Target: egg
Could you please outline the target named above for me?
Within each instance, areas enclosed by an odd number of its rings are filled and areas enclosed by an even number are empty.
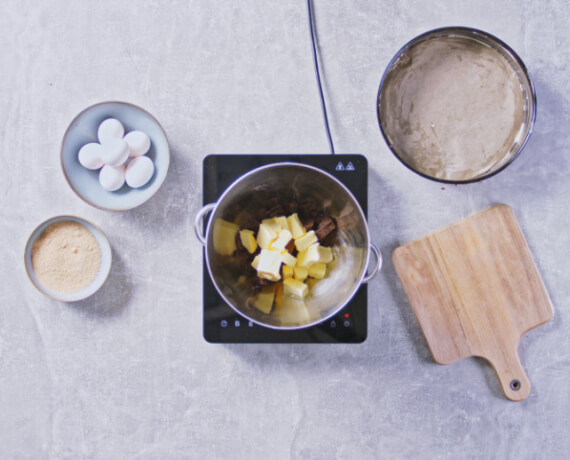
[[[118,139],[112,139],[101,144],[102,159],[105,165],[118,166],[124,163],[127,159],[129,155],[129,147],[127,143],[122,137]]]
[[[80,148],[78,155],[78,160],[80,164],[84,167],[88,169],[97,169],[103,166],[104,162],[103,163],[102,156],[101,145],[97,143],[89,143]]]
[[[99,174],[99,180],[100,184],[105,190],[110,191],[115,191],[121,188],[125,182],[125,167],[122,165],[118,166],[104,165]]]
[[[137,156],[129,161],[126,171],[126,181],[129,186],[133,188],[137,188],[146,184],[151,178],[154,172],[154,164],[150,158],[146,156]]]
[[[130,149],[130,156],[135,157],[140,156],[145,154],[149,151],[151,142],[149,136],[145,133],[141,131],[133,131],[126,134],[124,138],[128,144]]]
[[[114,118],[108,118],[101,123],[98,128],[98,138],[100,143],[103,144],[114,139],[121,139],[124,134],[124,128],[121,122]]]

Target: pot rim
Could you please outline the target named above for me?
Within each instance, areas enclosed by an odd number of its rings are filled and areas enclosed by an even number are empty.
[[[208,220],[204,236],[206,241],[204,248],[204,252],[208,274],[218,293],[229,307],[230,306],[234,311],[248,320],[260,326],[276,330],[299,330],[308,328],[322,323],[335,315],[346,306],[356,293],[363,283],[362,282],[366,275],[370,261],[371,243],[369,228],[366,216],[363,211],[360,205],[350,190],[340,181],[328,172],[314,166],[296,162],[280,162],[266,165],[259,167],[248,172],[239,177],[227,187],[217,200]],[[282,167],[298,167],[302,169],[310,170],[316,173],[321,174],[332,180],[342,188],[352,200],[364,223],[364,229],[366,236],[366,255],[362,270],[350,293],[347,297],[345,301],[334,309],[328,315],[306,324],[297,326],[279,326],[263,322],[249,316],[243,311],[235,306],[225,295],[219,287],[213,275],[208,254],[208,244],[212,231],[213,222],[221,204],[236,186],[243,180],[250,176],[265,170]]]

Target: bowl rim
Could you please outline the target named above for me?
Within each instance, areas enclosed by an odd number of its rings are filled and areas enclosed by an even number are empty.
[[[389,62],[381,78],[377,95],[375,108],[378,126],[386,144],[394,156],[411,171],[425,178],[439,183],[452,184],[468,184],[482,181],[494,176],[509,166],[523,151],[533,131],[537,112],[537,98],[534,83],[526,66],[523,61],[511,47],[499,38],[485,31],[475,28],[463,26],[447,26],[429,30],[414,37],[401,47]],[[518,64],[530,88],[529,98],[532,108],[529,118],[527,134],[516,152],[502,165],[497,169],[474,178],[455,180],[436,178],[414,168],[405,162],[394,149],[382,125],[380,114],[380,100],[385,81],[390,71],[402,55],[415,45],[425,40],[442,36],[453,33],[454,31],[466,37],[470,36],[475,38],[482,37],[487,40],[495,43]]]
[[[25,245],[24,254],[24,264],[27,276],[31,283],[36,289],[47,297],[57,301],[68,302],[73,302],[83,300],[95,294],[105,283],[110,273],[112,265],[112,248],[109,240],[105,233],[99,226],[84,218],[78,216],[67,214],[50,217],[39,224],[34,228],[28,237]],[[55,223],[69,221],[80,223],[96,238],[102,252],[108,249],[109,255],[109,262],[104,268],[102,263],[100,270],[104,269],[104,275],[101,279],[100,283],[95,283],[96,278],[88,287],[74,293],[69,293],[65,295],[67,297],[58,297],[57,292],[45,288],[40,282],[36,282],[32,276],[33,268],[31,262],[31,252],[33,244],[46,228]],[[89,227],[90,224],[100,235],[104,243],[104,247],[102,247],[99,241]],[[69,297],[85,291],[85,295]],[[30,256],[30,262],[28,265],[28,253]],[[43,227],[42,232],[38,231]]]
[[[96,208],[107,211],[126,211],[137,207],[145,203],[157,193],[165,179],[166,175],[161,182],[152,193],[141,202],[132,206],[112,208],[103,206],[85,198],[76,188],[73,184],[64,165],[64,147],[68,136],[75,122],[87,112],[99,106],[111,104],[117,104],[131,107],[141,111],[151,118],[156,124],[162,133],[166,142],[167,149],[166,168],[167,173],[170,166],[170,145],[165,130],[157,118],[148,111],[138,105],[124,101],[114,100],[109,100],[96,103],[89,106],[80,111],[71,121],[67,127],[61,142],[60,151],[60,164],[65,178],[69,186],[79,198],[88,204]]]
[[[279,162],[267,164],[254,169],[242,175],[232,182],[223,192],[215,203],[214,207],[210,213],[204,235],[207,243],[204,247],[204,255],[209,276],[218,293],[230,308],[240,315],[260,326],[276,330],[288,331],[305,329],[323,323],[332,317],[345,307],[347,303],[351,300],[362,285],[362,281],[365,277],[367,273],[371,254],[371,240],[370,231],[367,219],[358,201],[347,187],[342,182],[326,171],[311,165],[290,161]],[[341,303],[327,315],[303,325],[287,326],[281,326],[261,321],[258,319],[253,318],[237,307],[227,298],[224,292],[220,289],[216,280],[212,274],[212,270],[208,254],[208,243],[213,235],[213,224],[220,205],[227,196],[243,179],[268,169],[280,168],[283,167],[297,167],[321,174],[332,180],[344,189],[355,205],[364,223],[364,228],[366,236],[366,241],[365,246],[366,254],[362,270],[355,283],[353,288],[347,296],[343,303]]]

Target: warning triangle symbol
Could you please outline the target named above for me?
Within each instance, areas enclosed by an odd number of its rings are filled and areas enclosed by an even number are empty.
[[[344,171],[345,169],[344,165],[341,163],[343,162],[339,162],[336,167],[335,169],[338,171]]]
[[[346,167],[346,170],[349,171],[354,171],[355,169],[354,164],[353,166],[352,162],[349,162]]]

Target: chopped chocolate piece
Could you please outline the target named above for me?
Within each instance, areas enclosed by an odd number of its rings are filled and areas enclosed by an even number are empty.
[[[256,216],[249,214],[247,216],[243,217],[243,218],[239,223],[240,229],[245,229],[257,232],[258,229],[260,224],[260,219]]]
[[[237,250],[238,253],[244,250],[246,250],[245,249],[241,240],[240,234],[241,233],[237,232],[235,237],[235,241]]]
[[[313,218],[308,218],[304,220],[303,219],[303,224],[306,230],[309,231],[314,228],[315,223],[315,219]]]
[[[288,252],[292,254],[295,249],[295,242],[292,238],[288,243],[285,248]]]
[[[254,277],[252,276],[257,276],[257,272],[255,268],[251,265],[251,260],[247,260],[246,264],[242,265],[241,268],[240,272],[243,276],[244,275],[249,278]]]
[[[233,257],[235,264],[239,267],[241,272],[245,272],[250,271],[249,267],[255,271],[255,269],[251,266],[252,258],[250,254],[245,249],[242,251],[238,251]]]
[[[316,201],[310,198],[305,198],[300,204],[300,210],[301,218],[306,219],[313,218],[318,215],[322,212],[320,206],[316,202]]]
[[[336,225],[332,217],[328,216],[324,216],[317,224],[317,229],[315,232],[319,240],[319,241],[323,241],[326,237],[336,229]]]
[[[287,215],[289,215],[300,212],[299,211],[299,206],[298,202],[294,201],[289,201],[285,206],[288,212],[287,211]]]
[[[282,216],[286,213],[282,205],[278,204],[270,208],[267,212],[267,217],[271,218],[274,217]]]
[[[264,209],[258,209],[253,216],[258,223],[258,227],[259,225],[263,219],[267,218],[267,209],[263,208]]]

